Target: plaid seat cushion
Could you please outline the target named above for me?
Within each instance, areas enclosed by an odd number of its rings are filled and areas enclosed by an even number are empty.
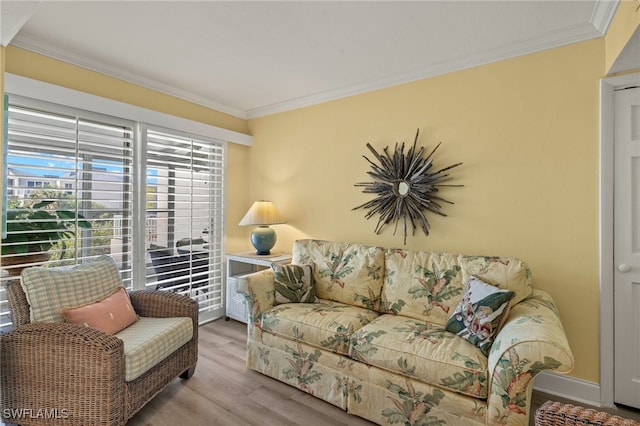
[[[30,322],[65,322],[61,312],[63,308],[76,307],[104,299],[122,285],[117,266],[111,257],[103,255],[88,263],[72,267],[49,268],[35,267],[25,269],[22,273],[20,282],[30,306]]]
[[[193,335],[193,324],[191,319],[186,317],[160,318],[141,317],[138,321],[114,335],[124,341],[125,369],[125,381],[129,382],[137,378],[189,341]]]

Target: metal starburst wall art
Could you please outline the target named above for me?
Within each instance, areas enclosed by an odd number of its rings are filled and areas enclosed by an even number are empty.
[[[375,157],[377,163],[363,156],[371,165],[372,170],[366,173],[375,181],[369,182],[355,183],[356,187],[364,187],[362,193],[375,194],[375,198],[352,209],[367,209],[366,220],[378,214],[379,218],[374,233],[379,234],[387,224],[395,222],[394,236],[397,230],[399,222],[403,221],[404,235],[404,244],[406,244],[409,224],[412,228],[413,236],[419,225],[425,235],[429,236],[430,226],[424,212],[429,211],[442,216],[446,216],[441,210],[441,202],[455,204],[437,195],[440,186],[460,187],[464,185],[443,184],[453,178],[446,171],[463,164],[457,163],[433,172],[433,156],[441,143],[436,146],[428,156],[424,157],[425,147],[416,148],[419,135],[418,128],[413,145],[405,155],[405,144],[396,144],[393,153],[389,153],[389,147],[384,147],[383,154],[379,154],[369,143],[365,144]]]

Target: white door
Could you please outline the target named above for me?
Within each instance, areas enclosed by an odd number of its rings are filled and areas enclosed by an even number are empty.
[[[615,343],[614,374],[614,402],[633,407],[640,408],[640,88],[634,88],[615,91],[614,170],[614,300],[614,339]]]

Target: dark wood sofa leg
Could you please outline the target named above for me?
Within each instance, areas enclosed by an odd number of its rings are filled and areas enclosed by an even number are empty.
[[[186,380],[192,377],[195,371],[195,366],[192,367],[182,373],[179,377]]]

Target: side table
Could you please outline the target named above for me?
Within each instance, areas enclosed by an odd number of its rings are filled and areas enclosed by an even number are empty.
[[[234,319],[247,324],[248,318],[248,307],[244,295],[238,293],[237,288],[238,282],[238,278],[264,269],[270,268],[273,263],[282,264],[289,263],[292,257],[290,254],[278,253],[273,253],[269,255],[258,255],[253,252],[245,252],[241,253],[228,253],[227,256],[225,311],[225,320]]]

